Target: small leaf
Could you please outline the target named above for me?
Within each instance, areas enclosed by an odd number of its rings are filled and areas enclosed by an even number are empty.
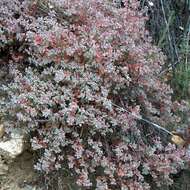
[[[184,145],[185,143],[185,142],[181,137],[177,135],[173,135],[171,139],[173,143],[174,142],[176,145]]]

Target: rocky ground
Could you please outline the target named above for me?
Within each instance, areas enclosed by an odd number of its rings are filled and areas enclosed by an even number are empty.
[[[11,138],[4,138],[2,130],[3,132],[2,125],[0,128],[0,137],[1,135],[0,144],[0,190],[37,190],[37,188],[33,182],[37,180],[37,175],[34,171],[33,166],[34,162],[32,153],[27,149],[28,146],[26,142],[26,137],[21,133],[17,131],[13,131],[13,132],[10,137]]]
[[[3,190],[37,190],[37,188],[31,183],[35,180],[36,176],[36,175],[33,170],[33,161],[31,153],[25,152],[24,153],[17,158],[16,158],[14,162],[8,165],[4,164],[1,163],[0,170],[1,174],[0,175],[0,189]]]

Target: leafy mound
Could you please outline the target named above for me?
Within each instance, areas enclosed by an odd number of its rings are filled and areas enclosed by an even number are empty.
[[[74,0],[70,1],[60,0],[39,0],[34,2],[25,0],[21,2],[17,0],[11,1],[1,0],[0,4],[1,42],[1,51],[9,51],[7,59],[12,77],[12,81],[2,87],[6,94],[1,103],[1,113],[4,124],[7,128],[16,127],[23,127],[32,136],[31,141],[33,149],[40,153],[39,159],[35,166],[36,169],[45,174],[54,175],[54,172],[68,171],[76,181],[77,185],[90,189],[102,190],[107,189],[139,189],[151,189],[146,180],[146,176],[151,177],[158,185],[172,183],[170,175],[176,173],[184,166],[185,158],[185,153],[183,149],[178,149],[173,145],[169,144],[165,146],[160,142],[157,131],[152,130],[149,125],[138,121],[129,113],[114,106],[115,104],[128,110],[139,117],[146,117],[162,125],[173,125],[179,121],[178,117],[174,115],[175,107],[171,100],[172,91],[168,85],[162,82],[158,76],[165,59],[159,49],[151,44],[151,40],[145,28],[146,19],[143,10],[139,11],[139,4],[137,0],[124,1],[122,5],[103,0]]]

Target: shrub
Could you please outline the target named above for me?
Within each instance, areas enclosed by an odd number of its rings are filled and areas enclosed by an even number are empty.
[[[14,36],[15,49],[10,53],[9,59],[13,81],[1,88],[8,94],[1,100],[1,112],[4,125],[8,128],[17,126],[25,128],[32,136],[31,140],[32,148],[41,154],[38,161],[34,167],[45,175],[54,174],[55,171],[67,171],[76,180],[76,184],[87,189],[101,190],[106,189],[151,189],[146,180],[146,176],[151,177],[158,185],[172,183],[171,174],[177,173],[179,169],[184,168],[185,158],[185,151],[170,144],[164,146],[161,142],[157,132],[149,128],[149,126],[136,120],[132,115],[112,105],[118,105],[141,117],[146,117],[164,126],[170,125],[180,121],[174,114],[174,106],[171,100],[172,89],[160,80],[158,76],[165,59],[161,51],[151,44],[151,40],[144,26],[146,18],[143,11],[139,9],[139,4],[137,0],[124,1],[121,7],[117,3],[101,0],[76,0],[68,1],[62,0],[14,1],[1,0],[0,6],[3,11],[0,18],[4,37],[2,48],[8,47],[8,41]],[[15,62],[13,58],[16,53],[22,58]]]

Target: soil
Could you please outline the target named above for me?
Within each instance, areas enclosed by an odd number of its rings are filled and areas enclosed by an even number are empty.
[[[33,165],[34,163],[32,154],[29,152],[25,151],[24,153],[17,158],[16,159],[13,163],[9,164],[8,165],[8,171],[5,175],[1,175],[0,178],[0,190],[37,190],[37,188],[32,183],[37,180],[37,175],[34,170],[33,167]]]

